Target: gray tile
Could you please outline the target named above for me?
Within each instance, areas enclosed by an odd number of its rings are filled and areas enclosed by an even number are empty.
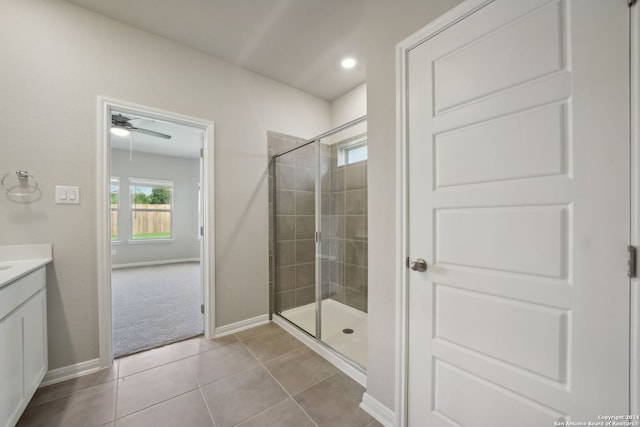
[[[345,215],[335,215],[331,217],[332,225],[332,236],[337,238],[344,239],[345,235]]]
[[[316,300],[316,290],[315,286],[307,286],[309,287],[304,287],[296,289],[296,307],[306,305],[312,303]]]
[[[295,287],[300,287],[313,286],[315,283],[315,262],[310,262],[312,263],[298,264],[295,267]]]
[[[300,405],[320,427],[333,427],[337,426],[364,427],[374,419],[358,406],[362,398],[364,388],[347,376],[340,372],[298,394],[294,398]]]
[[[345,186],[344,181],[344,176],[345,176],[343,167],[339,167],[339,168],[333,170],[332,173],[332,188],[333,192],[340,192],[344,191]]]
[[[339,192],[335,192],[331,194],[330,201],[331,205],[330,212],[333,215],[344,215],[345,207],[345,192],[341,191]]]
[[[295,307],[295,289],[290,291],[280,292],[277,295],[276,304],[277,312],[280,313],[284,311]]]
[[[315,193],[312,191],[295,191],[295,213],[298,215],[315,215]]]
[[[260,366],[210,384],[202,388],[202,392],[213,416],[216,427],[225,427],[232,426],[249,418],[281,401],[286,399],[287,395],[284,391],[273,379],[265,369]]]
[[[72,394],[79,391],[112,381],[117,380],[119,360],[114,360],[113,365],[109,368],[103,369],[93,373],[54,384],[39,388],[27,406],[34,406],[65,396]]]
[[[287,391],[290,395],[294,395],[330,376],[338,372],[337,368],[309,348],[304,346],[265,363],[266,368]]]
[[[295,198],[295,192],[290,190],[277,190],[275,194],[276,212],[277,215],[291,215],[295,214],[296,205]]]
[[[229,344],[235,343],[239,340],[233,335],[230,335],[219,338],[207,339],[203,336],[200,336],[182,341],[181,343],[183,352],[186,357],[194,355],[222,347]]]
[[[275,185],[277,190],[283,190],[281,189],[291,190],[295,189],[296,181],[296,167],[291,165],[284,164],[278,163],[276,167],[275,174]]]
[[[38,405],[27,408],[16,425],[22,427],[83,426],[99,426],[114,420],[116,381],[111,381],[82,391]]]
[[[365,217],[361,215],[356,216],[354,215],[349,215],[345,217],[345,236],[347,239],[362,240],[366,239],[365,232]]]
[[[295,239],[299,240],[302,239],[314,239],[315,233],[315,216],[311,215],[296,215],[295,218]]]
[[[339,302],[344,303],[345,295],[344,287],[343,286],[338,284],[332,283],[331,286],[331,299],[332,299]]]
[[[320,210],[322,215],[329,215],[332,213],[331,210],[331,193],[327,193],[323,192],[321,195],[321,208]]]
[[[332,171],[328,169],[323,169],[321,172],[321,191],[324,193],[331,193],[332,191]]]
[[[365,267],[348,264],[344,264],[344,283],[345,287],[350,289],[362,291],[364,289],[364,285]]]
[[[281,292],[294,289],[296,285],[296,276],[297,266],[293,265],[292,266],[280,267],[277,268],[277,274],[276,279],[278,292]]]
[[[295,189],[299,191],[315,191],[315,169],[308,167],[296,166],[295,171]]]
[[[213,423],[201,394],[199,390],[195,390],[173,398],[123,418],[116,421],[116,427],[169,427],[178,426],[201,427],[212,427]]]
[[[363,215],[366,211],[366,205],[365,196],[366,190],[353,190],[345,192],[345,215]]]
[[[294,265],[296,262],[296,241],[284,241],[282,242],[276,242],[276,265],[279,266]]]
[[[339,262],[332,262],[330,270],[330,281],[335,284],[342,285],[344,284],[344,264]]]
[[[238,339],[243,342],[256,337],[264,335],[279,334],[285,331],[276,324],[272,322],[268,322],[263,325],[255,327],[239,332],[235,334]]]
[[[272,329],[243,341],[245,345],[254,356],[261,361],[265,361],[270,360],[302,346],[303,344],[291,335],[282,329],[278,327],[278,329]]]
[[[316,144],[314,143],[298,149],[294,151],[295,157],[295,165],[300,166],[315,167],[317,163],[316,150]]]
[[[345,263],[354,265],[363,266],[365,265],[365,252],[364,248],[365,244],[363,242],[350,240],[345,240]]]
[[[361,189],[366,188],[365,171],[365,167],[364,163],[360,163],[352,165],[345,167],[345,189],[348,190]]]
[[[295,243],[295,263],[298,264],[314,262],[315,260],[315,242],[312,238],[308,240],[297,240]]]
[[[185,359],[118,379],[118,386],[116,418],[120,418],[197,388],[198,386]]]
[[[187,361],[199,385],[201,386],[234,374],[244,370],[253,368],[258,364],[254,357],[249,353],[242,343],[238,342],[191,357]]]
[[[361,291],[355,290],[345,287],[345,304],[360,311],[364,311],[364,295]]]
[[[276,241],[291,240],[295,240],[295,223],[296,217],[292,215],[276,215],[276,227],[275,231],[276,235]]]
[[[300,408],[293,400],[289,398],[256,415],[253,417],[239,424],[238,427],[315,427],[315,425],[311,420]]]
[[[120,360],[119,374],[120,378],[172,362],[186,357],[181,343],[176,343],[145,351],[118,359]]]

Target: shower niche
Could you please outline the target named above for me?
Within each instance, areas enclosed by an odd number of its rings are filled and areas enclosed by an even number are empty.
[[[291,323],[347,359],[362,370],[366,370],[367,352],[367,296],[368,292],[367,249],[367,129],[366,116],[310,140],[306,140],[270,131],[268,138],[271,157],[269,178],[271,295],[271,312]]]

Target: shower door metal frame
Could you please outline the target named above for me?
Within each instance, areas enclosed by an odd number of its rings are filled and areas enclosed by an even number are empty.
[[[358,364],[323,342],[321,333],[322,313],[322,233],[321,225],[322,207],[322,190],[320,173],[321,159],[320,144],[322,139],[359,124],[367,120],[367,116],[365,115],[310,139],[296,147],[274,154],[271,158],[272,175],[273,179],[272,188],[272,219],[273,223],[272,254],[272,279],[273,287],[271,297],[273,304],[273,312],[300,330],[313,337],[315,341],[351,364],[362,369]],[[315,327],[315,336],[280,314],[277,307],[277,288],[276,235],[277,229],[276,222],[276,170],[277,158],[317,142],[315,153],[315,207],[314,211],[315,217],[315,296],[316,300]],[[274,313],[270,313],[271,320]]]

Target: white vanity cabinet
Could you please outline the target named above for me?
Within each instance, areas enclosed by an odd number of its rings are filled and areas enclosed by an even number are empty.
[[[14,427],[42,380],[48,369],[46,307],[46,267],[42,266],[0,287],[0,427]]]

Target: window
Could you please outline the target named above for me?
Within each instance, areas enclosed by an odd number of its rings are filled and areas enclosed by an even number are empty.
[[[337,149],[338,158],[337,161],[339,166],[344,166],[367,160],[368,156],[367,143],[367,139],[359,139],[354,141],[350,141],[347,143],[340,144]]]
[[[130,178],[131,228],[131,241],[144,241],[168,239],[172,238],[173,183],[170,181],[148,180],[144,179]]]
[[[118,224],[119,200],[120,202],[119,191],[120,181],[118,177],[110,177],[110,196],[111,214],[110,223],[111,241],[119,241]]]

